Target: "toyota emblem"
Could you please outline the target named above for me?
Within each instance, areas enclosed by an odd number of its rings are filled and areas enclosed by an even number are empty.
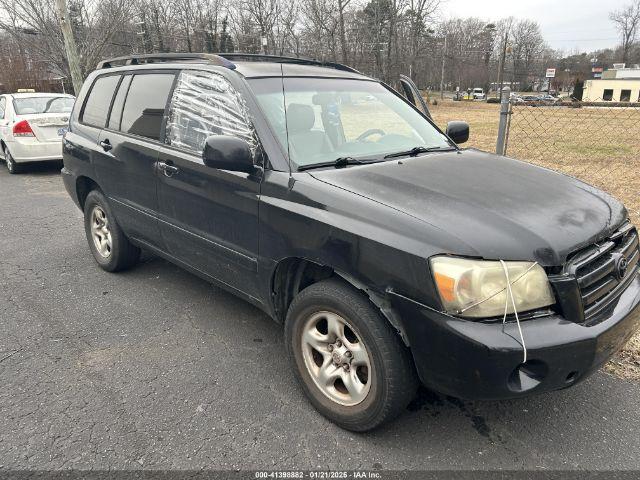
[[[619,279],[623,279],[625,276],[627,272],[628,266],[628,260],[624,257],[620,257],[617,264],[617,272]]]

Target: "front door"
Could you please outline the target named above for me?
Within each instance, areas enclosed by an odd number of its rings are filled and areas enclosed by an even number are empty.
[[[234,88],[222,75],[212,72],[184,71],[179,76],[168,113],[165,142],[166,146],[160,149],[158,161],[158,194],[160,227],[165,244],[170,254],[191,267],[214,278],[223,284],[250,295],[257,290],[258,212],[261,176],[212,168],[203,165],[202,154],[206,138],[213,134],[233,135],[247,140],[255,151],[257,143],[243,100]]]

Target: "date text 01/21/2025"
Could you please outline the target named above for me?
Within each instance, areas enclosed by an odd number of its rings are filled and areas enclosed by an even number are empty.
[[[306,472],[300,471],[257,471],[254,476],[258,479],[306,479],[304,478],[321,480],[340,479],[382,479],[381,472],[371,471],[355,471],[351,472],[343,471],[310,471]]]

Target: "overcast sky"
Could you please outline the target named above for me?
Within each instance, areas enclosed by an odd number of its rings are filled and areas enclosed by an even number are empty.
[[[578,48],[581,52],[616,46],[620,42],[617,33],[608,17],[610,11],[618,9],[627,4],[631,0],[512,0],[508,1],[498,0],[443,0],[441,11],[444,18],[474,16],[490,20],[511,16],[532,19],[539,23],[546,41],[555,49],[563,49],[568,52]]]

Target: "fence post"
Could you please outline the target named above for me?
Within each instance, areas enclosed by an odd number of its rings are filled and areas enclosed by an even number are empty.
[[[507,129],[510,104],[510,87],[504,87],[501,93],[500,117],[497,141],[496,152],[499,155],[504,155],[506,146]]]

